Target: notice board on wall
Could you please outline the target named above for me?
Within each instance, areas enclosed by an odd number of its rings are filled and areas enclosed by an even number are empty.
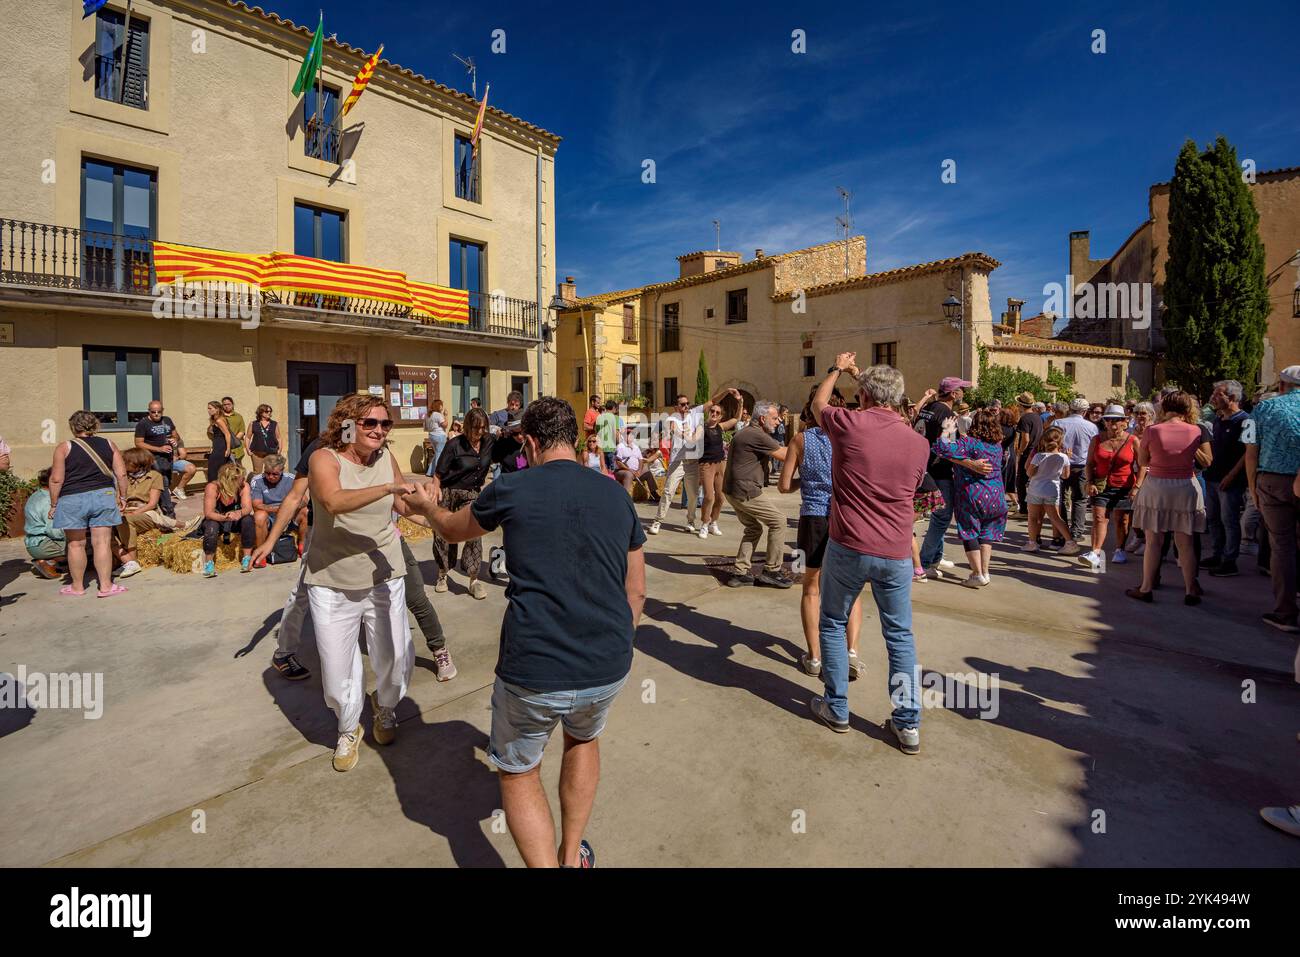
[[[391,408],[395,427],[422,427],[429,410],[429,405],[436,399],[440,399],[438,370],[428,366],[404,365],[385,365],[384,396]]]

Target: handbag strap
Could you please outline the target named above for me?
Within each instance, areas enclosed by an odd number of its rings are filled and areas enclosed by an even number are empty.
[[[111,468],[105,464],[102,458],[99,454],[90,444],[79,438],[74,437],[71,441],[84,451],[97,466],[103,474],[109,477],[115,477]]]

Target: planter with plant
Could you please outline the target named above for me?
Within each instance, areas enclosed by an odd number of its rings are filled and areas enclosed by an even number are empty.
[[[22,537],[24,533],[24,519],[23,510],[27,500],[37,487],[36,480],[20,480],[12,470],[0,471],[0,516],[4,517],[4,536],[9,537]]]

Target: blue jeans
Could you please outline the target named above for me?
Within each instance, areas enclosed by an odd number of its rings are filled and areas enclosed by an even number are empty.
[[[893,718],[897,727],[919,727],[920,697],[916,682],[918,673],[912,624],[911,593],[913,569],[911,558],[893,560],[862,554],[829,540],[821,572],[821,598],[819,628],[823,679],[829,711],[836,720],[848,720],[848,661],[846,635],[847,621],[852,605],[869,581],[877,607],[889,660],[888,690],[894,703]]]
[[[428,465],[426,469],[426,476],[433,476],[439,459],[448,439],[446,432],[427,435],[433,446],[433,451]]]
[[[1212,548],[1211,557],[1235,563],[1239,555],[1241,540],[1241,519],[1244,508],[1245,486],[1224,490],[1218,481],[1207,481],[1205,500],[1207,516],[1207,526]]]
[[[943,507],[932,512],[928,528],[920,550],[921,563],[923,567],[930,568],[939,562],[943,557],[944,538],[953,518],[955,502],[955,482],[951,479],[935,479],[945,503]]]

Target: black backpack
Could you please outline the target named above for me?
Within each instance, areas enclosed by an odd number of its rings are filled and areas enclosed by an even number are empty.
[[[292,535],[284,534],[277,541],[267,558],[269,564],[278,564],[291,563],[297,561],[299,557],[297,544]]]

